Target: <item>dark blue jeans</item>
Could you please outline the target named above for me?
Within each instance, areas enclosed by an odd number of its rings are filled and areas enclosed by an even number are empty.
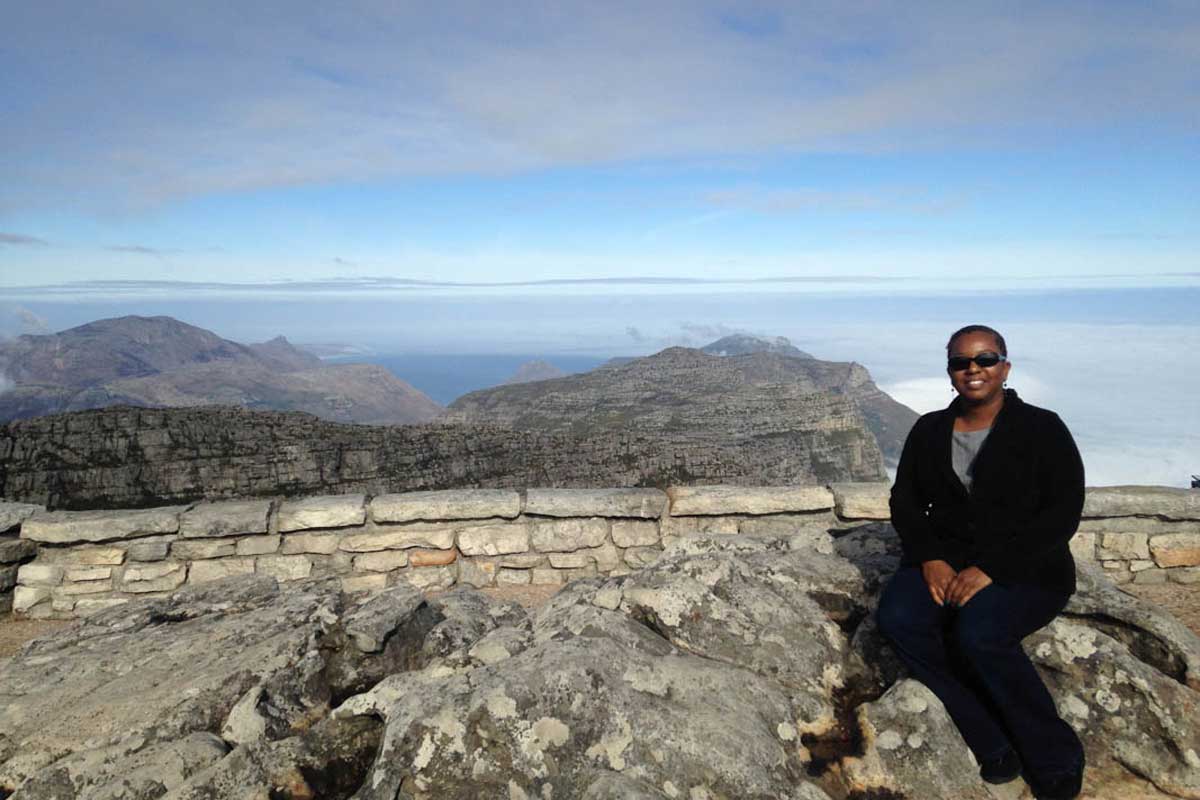
[[[1069,596],[1034,586],[989,584],[962,607],[938,606],[931,598],[919,567],[901,567],[882,594],[877,614],[879,627],[913,675],[938,696],[978,761],[993,758],[1013,747],[1022,759],[1028,777],[1043,779],[1080,768],[1083,762],[1083,749],[1073,729],[1059,717],[1053,699],[1020,644],[1024,637],[1049,623],[1064,607]]]

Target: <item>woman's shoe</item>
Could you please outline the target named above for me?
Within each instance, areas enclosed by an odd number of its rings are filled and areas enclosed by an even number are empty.
[[[1019,758],[1014,750],[1010,749],[998,757],[983,760],[980,765],[980,778],[989,784],[1003,784],[1013,781],[1022,774],[1022,766]]]

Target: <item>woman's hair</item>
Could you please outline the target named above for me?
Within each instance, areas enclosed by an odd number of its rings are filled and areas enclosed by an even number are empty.
[[[1006,343],[1003,336],[997,331],[989,326],[978,324],[972,324],[959,329],[951,335],[946,345],[947,355],[949,355],[953,344],[956,339],[963,335],[973,333],[985,333],[991,335],[994,339],[999,349],[1001,355],[1007,356],[1007,350]]]

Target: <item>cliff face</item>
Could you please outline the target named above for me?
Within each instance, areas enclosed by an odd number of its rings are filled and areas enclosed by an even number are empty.
[[[121,407],[22,420],[0,427],[0,495],[8,499],[39,503],[58,508],[107,508],[151,506],[196,499],[357,492],[377,493],[463,487],[525,487],[650,486],[719,483],[766,485],[880,480],[883,474],[880,456],[849,400],[819,393],[797,398],[763,396],[761,404],[787,404],[796,412],[791,425],[747,427],[743,438],[711,441],[687,432],[627,430],[616,433],[526,431],[487,425],[434,425],[375,427],[324,422],[310,415],[225,408],[149,409]],[[753,416],[753,409],[712,400],[704,412],[714,417]]]
[[[897,461],[903,442],[917,415],[879,390],[863,367],[853,362],[831,362],[767,352],[754,352],[723,357],[688,348],[670,348],[650,357],[612,364],[590,372],[532,384],[496,387],[467,394],[451,404],[442,420],[455,422],[496,424],[521,430],[593,435],[630,429],[706,441],[743,441],[796,429],[825,432],[830,438],[853,439],[861,448],[854,457],[861,462],[879,459],[879,450],[890,463]],[[870,431],[863,437],[851,432],[855,430]]]

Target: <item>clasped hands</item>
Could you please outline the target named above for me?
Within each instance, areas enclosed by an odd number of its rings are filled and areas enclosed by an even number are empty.
[[[922,574],[932,598],[939,606],[947,604],[958,607],[965,605],[977,592],[992,583],[992,579],[978,567],[970,566],[958,573],[945,560],[932,560],[921,563]]]

